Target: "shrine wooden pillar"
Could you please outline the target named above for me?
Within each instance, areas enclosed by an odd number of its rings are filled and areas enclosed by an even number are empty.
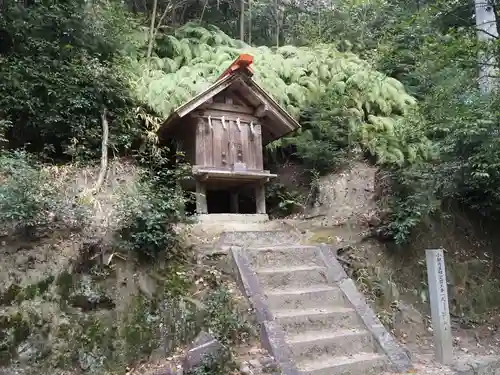
[[[197,214],[206,214],[208,213],[207,204],[206,187],[205,183],[201,182],[197,180],[196,183],[196,210]]]
[[[238,192],[234,191],[231,191],[230,194],[230,209],[231,213],[239,213],[239,197]]]
[[[265,214],[266,212],[265,191],[265,186],[264,182],[261,182],[256,185],[255,189],[256,205],[256,213],[259,214]]]

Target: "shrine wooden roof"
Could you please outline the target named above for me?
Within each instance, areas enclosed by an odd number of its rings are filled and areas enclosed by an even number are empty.
[[[300,124],[283,108],[261,87],[252,79],[253,72],[251,66],[254,57],[246,54],[242,54],[236,59],[212,85],[176,109],[165,121],[159,131],[164,132],[179,125],[181,119],[187,116],[208,101],[218,94],[228,89],[242,98],[255,110],[255,117],[259,118],[262,126],[270,136],[269,141],[278,139],[299,128]]]

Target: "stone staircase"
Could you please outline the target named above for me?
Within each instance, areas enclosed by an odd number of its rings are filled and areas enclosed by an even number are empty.
[[[325,246],[301,246],[297,236],[289,232],[225,232],[217,246],[228,250],[241,286],[251,302],[261,326],[261,337],[263,342],[276,359],[284,375],[369,375],[382,374],[386,371],[405,372],[411,369],[411,360],[379,321],[353,282],[346,274],[338,262],[334,250]]]

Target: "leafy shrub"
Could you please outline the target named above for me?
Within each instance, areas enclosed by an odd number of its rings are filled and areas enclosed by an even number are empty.
[[[100,144],[101,133],[100,117],[104,106],[110,111],[110,146],[121,148],[130,146],[136,134],[132,126],[134,101],[130,95],[130,89],[123,73],[114,63],[119,53],[117,40],[113,38],[116,34],[102,29],[98,24],[109,26],[109,22],[97,20],[98,16],[86,14],[86,2],[82,0],[66,2],[7,2],[0,18],[3,42],[0,46],[0,117],[13,123],[7,137],[12,147],[27,147],[28,151],[43,152],[51,156],[60,156],[64,153],[94,155]],[[126,22],[121,22],[121,27],[125,28]]]
[[[457,67],[449,66],[445,69],[441,69],[435,78],[440,83],[429,89],[420,109],[426,118],[425,125],[428,129],[427,133],[439,150],[439,156],[435,161],[409,167],[391,169],[391,174],[394,185],[394,193],[389,230],[401,244],[409,239],[413,228],[417,227],[429,214],[438,213],[440,201],[456,201],[495,221],[500,215],[500,196],[498,188],[500,181],[499,169],[500,161],[500,147],[498,133],[498,115],[500,111],[500,102],[496,96],[491,97],[481,94],[476,87],[471,87],[469,75],[459,71]]]
[[[15,357],[19,344],[29,336],[32,328],[30,322],[20,313],[8,313],[3,310],[0,314],[0,365],[4,365],[9,364],[13,357]]]
[[[326,90],[317,101],[303,112],[301,121],[304,126],[299,131],[283,140],[282,144],[295,147],[295,155],[299,157],[308,168],[322,174],[342,169],[361,151],[385,170],[390,172],[391,182],[395,185],[390,203],[391,213],[383,233],[392,237],[399,243],[407,241],[413,230],[425,217],[435,211],[439,204],[434,195],[436,190],[431,186],[434,182],[430,169],[430,162],[437,157],[435,144],[428,139],[425,130],[426,123],[418,112],[408,110],[404,116],[394,116],[390,121],[385,117],[368,115],[365,110],[363,115],[349,109],[349,101],[334,87]],[[290,206],[289,192],[277,186],[269,189],[270,199],[274,196],[280,197],[278,207],[282,209]]]
[[[296,155],[301,159],[308,168],[323,174],[333,171],[343,166],[346,162],[349,152],[354,146],[356,141],[354,131],[353,133],[354,126],[357,121],[355,117],[342,110],[341,97],[335,90],[328,90],[325,94],[320,96],[319,100],[304,111],[301,118],[302,129],[291,137],[287,138],[285,142],[293,145],[296,149]]]
[[[246,322],[242,320],[234,301],[233,297],[228,289],[221,287],[212,292],[207,298],[205,302],[206,307],[205,324],[221,343],[228,345],[232,343],[236,343],[240,342],[251,332],[251,328]]]
[[[173,225],[179,219],[180,205],[183,203],[180,197],[173,197],[169,194],[163,195],[159,194],[151,183],[143,182],[135,185],[132,191],[119,202],[120,210],[124,213],[123,224],[121,231],[121,235],[126,247],[141,256],[148,258],[157,256],[161,251],[173,249],[178,244]],[[172,254],[167,251],[167,256]]]
[[[202,361],[201,364],[189,371],[187,375],[224,375],[229,373],[227,365],[231,358],[230,353],[222,353],[219,358],[214,358],[214,356],[210,355],[205,356]]]
[[[4,152],[0,154],[0,228],[8,232],[20,230],[32,235],[37,231],[61,226],[73,228],[83,225],[86,213],[83,206],[67,201],[52,178],[48,171],[25,152]]]
[[[122,329],[121,334],[125,341],[126,348],[125,353],[128,361],[134,361],[144,356],[149,354],[158,347],[160,340],[158,326],[160,321],[160,317],[157,311],[153,308],[151,301],[140,295],[134,298],[130,307],[130,313]]]
[[[186,175],[186,167],[182,165],[173,167],[169,164],[169,160],[163,156],[157,156],[156,161],[148,164],[152,167],[142,170],[138,182],[127,188],[128,190],[117,203],[117,209],[121,225],[120,234],[122,246],[138,255],[142,259],[156,258],[159,254],[164,252],[168,260],[181,255],[174,252],[175,248],[180,245],[178,237],[174,229],[174,224],[180,222],[184,217],[185,198],[178,181]]]
[[[278,182],[272,182],[266,186],[266,204],[269,214],[273,217],[285,217],[292,214],[302,207],[302,203],[303,199],[302,195],[299,191],[293,190]]]
[[[7,139],[5,138],[7,130],[11,128],[12,124],[10,121],[0,119],[0,151],[3,147],[2,148],[2,144],[7,142]]]
[[[396,244],[401,245],[409,241],[414,230],[427,218],[439,211],[441,202],[438,198],[436,193],[435,182],[432,170],[429,165],[423,164],[405,168],[392,169],[389,174],[392,185],[392,195],[389,202],[391,211],[388,218],[387,230],[386,234],[390,236],[395,240]]]
[[[478,43],[477,36],[461,23],[469,15],[470,9],[444,4],[438,7],[428,6],[421,7],[417,13],[409,9],[407,14],[401,13],[392,26],[393,30],[385,35],[386,40],[381,42],[377,52],[380,69],[403,82],[406,88],[419,98],[419,106],[423,119],[422,124],[428,136],[437,146],[440,155],[435,162],[420,166],[417,170],[391,170],[395,188],[389,230],[401,241],[410,239],[411,231],[429,214],[438,213],[439,201],[455,202],[472,209],[490,219],[498,220],[500,212],[500,197],[498,187],[500,183],[499,165],[500,159],[498,129],[498,116],[500,109],[498,94],[486,95],[479,90],[477,79],[477,55],[481,52],[493,53],[488,44]]]

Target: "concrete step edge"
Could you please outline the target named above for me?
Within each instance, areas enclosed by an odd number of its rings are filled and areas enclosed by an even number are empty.
[[[338,290],[339,288],[335,286],[331,286],[326,284],[321,284],[317,285],[304,288],[284,288],[268,290],[264,289],[264,293],[268,296],[277,296],[294,295],[298,295],[310,293],[334,291]]]
[[[357,353],[350,356],[327,356],[316,358],[313,360],[303,360],[297,363],[297,367],[301,370],[306,371],[316,370],[326,368],[330,368],[339,367],[345,365],[353,364],[361,362],[386,362],[389,360],[382,354],[371,352],[364,352],[360,353]]]
[[[326,316],[331,314],[350,313],[354,313],[357,311],[353,308],[347,307],[338,306],[340,307],[335,306],[331,307],[329,306],[325,308],[294,309],[280,310],[273,311],[273,315],[277,318],[282,318],[315,316],[319,316],[323,315]]]
[[[292,266],[284,267],[256,268],[255,271],[258,274],[275,274],[292,272],[303,271],[324,271],[328,268],[326,267],[318,266],[314,265],[316,266]]]
[[[319,331],[310,331],[303,333],[292,334],[288,336],[287,341],[290,344],[312,342],[322,340],[326,340],[337,339],[342,337],[355,336],[363,337],[364,336],[372,336],[366,329],[338,329],[336,330],[332,330],[317,332]]]
[[[289,232],[290,231],[279,229],[275,230],[264,230],[260,231],[252,230],[241,230],[231,231],[233,230],[226,231],[222,231],[221,234],[232,234],[251,233],[279,233],[288,234]]]
[[[246,250],[250,252],[254,252],[257,253],[269,251],[269,252],[276,251],[285,251],[283,252],[299,249],[318,249],[318,246],[310,245],[295,244],[293,245],[284,244],[280,245],[273,245],[249,247]]]

